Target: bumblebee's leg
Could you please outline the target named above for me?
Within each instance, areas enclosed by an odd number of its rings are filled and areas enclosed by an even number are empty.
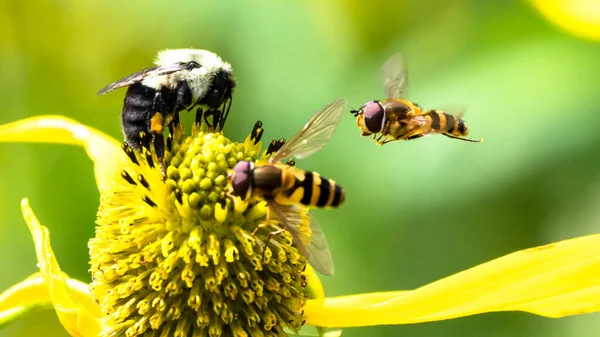
[[[165,174],[164,169],[163,162],[165,146],[163,131],[163,126],[164,120],[163,115],[159,112],[157,112],[152,116],[150,124],[151,124],[150,129],[153,136],[153,142],[155,151],[160,164],[161,169]]]
[[[456,136],[450,134],[442,133],[445,136],[450,138],[457,139],[469,142],[482,142],[482,139],[475,140],[471,139],[464,138]]]
[[[215,129],[217,125],[218,126],[220,115],[220,111],[216,110],[208,110],[204,112],[204,118],[203,116],[204,121],[209,129],[210,130],[219,131]],[[213,121],[209,122],[208,118],[212,116],[212,120]]]
[[[149,123],[149,129],[152,134],[154,141],[154,146],[157,157],[160,164],[161,169],[165,174],[164,169],[163,161],[164,155],[164,138],[163,131],[165,120],[164,115],[166,112],[167,107],[161,94],[159,91],[157,91],[154,98],[153,103],[153,113],[150,118]]]
[[[173,117],[168,125],[170,135],[174,135],[174,128],[178,126],[180,122],[180,116],[179,112],[174,112]]]
[[[187,83],[188,82],[184,80],[177,83],[175,90],[175,103],[174,110],[179,111],[184,110],[192,104],[192,96],[191,91]]]
[[[219,125],[219,131],[222,131],[224,127],[225,122],[228,116],[232,103],[232,97],[229,97],[226,102],[223,106],[223,109],[221,113]]]
[[[199,107],[196,109],[195,120],[195,124],[199,127],[203,126],[202,125],[202,123],[203,109]]]

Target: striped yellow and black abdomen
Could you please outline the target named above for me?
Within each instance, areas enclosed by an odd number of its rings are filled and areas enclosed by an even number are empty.
[[[282,192],[289,202],[302,204],[306,206],[324,208],[341,206],[345,198],[345,193],[342,187],[332,180],[321,176],[317,172],[305,171],[295,169],[294,179],[295,179],[293,186]]]
[[[424,114],[427,120],[427,124],[434,132],[451,134],[457,136],[463,136],[467,135],[467,129],[465,124],[463,120],[452,115],[439,110],[431,110]]]

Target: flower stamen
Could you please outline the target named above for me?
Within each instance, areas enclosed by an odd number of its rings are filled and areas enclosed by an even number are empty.
[[[298,330],[305,320],[302,309],[306,301],[303,290],[306,286],[305,270],[306,260],[293,245],[291,235],[281,230],[276,220],[266,220],[268,208],[265,202],[245,201],[227,196],[227,173],[240,160],[256,161],[260,151],[261,123],[257,123],[245,143],[233,143],[219,133],[204,133],[201,127],[194,126],[191,136],[184,136],[183,125],[179,123],[168,140],[164,161],[165,172],[154,164],[157,159],[152,148],[134,150],[125,144],[122,148],[128,160],[108,190],[102,196],[97,223],[96,237],[90,241],[92,293],[106,317],[104,336],[123,335],[130,337],[143,336],[285,336],[284,328]],[[299,212],[308,211],[300,207]]]

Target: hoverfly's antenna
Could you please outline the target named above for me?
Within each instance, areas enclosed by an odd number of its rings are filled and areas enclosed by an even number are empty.
[[[349,113],[352,113],[354,117],[357,117],[359,113],[359,110],[353,109],[349,111],[351,112]]]

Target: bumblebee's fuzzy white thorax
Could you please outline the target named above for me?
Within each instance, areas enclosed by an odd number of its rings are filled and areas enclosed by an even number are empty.
[[[223,60],[216,54],[206,50],[192,49],[174,49],[172,50],[166,50],[159,53],[155,63],[159,68],[168,68],[176,64],[194,62],[198,63],[201,67],[188,70],[180,70],[167,75],[148,76],[142,82],[143,85],[156,89],[165,86],[170,89],[174,89],[179,81],[186,80],[192,94],[192,101],[196,101],[205,95],[212,82],[213,78],[218,71],[223,70],[231,72],[231,65]]]

